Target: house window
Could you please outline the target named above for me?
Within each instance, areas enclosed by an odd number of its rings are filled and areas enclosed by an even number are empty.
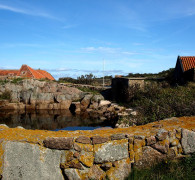
[[[27,73],[24,71],[20,74],[25,75]]]

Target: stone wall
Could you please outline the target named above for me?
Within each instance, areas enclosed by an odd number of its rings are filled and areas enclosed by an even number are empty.
[[[87,179],[103,179],[107,176],[110,180],[124,179],[131,171],[131,166],[133,165],[139,168],[145,168],[149,167],[155,163],[162,161],[166,159],[178,158],[195,152],[195,117],[185,117],[181,118],[172,118],[156,122],[141,126],[136,126],[127,128],[107,129],[102,129],[90,131],[61,131],[55,132],[51,131],[31,130],[27,130],[20,128],[11,129],[2,124],[0,127],[0,138],[1,142],[0,147],[0,173],[3,179],[68,179],[72,180]]]

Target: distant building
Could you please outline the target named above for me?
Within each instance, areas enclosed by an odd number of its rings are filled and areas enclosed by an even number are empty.
[[[137,86],[142,89],[144,88],[145,82],[145,80],[148,78],[142,77],[135,77],[129,78],[131,77],[126,77],[116,76],[116,77],[112,79],[112,98],[115,100],[122,102],[128,101],[128,88],[132,87],[136,87]]]
[[[51,74],[46,71],[42,70],[35,70],[30,67],[27,65],[22,65],[20,69],[21,70],[0,70],[0,77],[3,78],[13,78],[17,77],[24,78],[41,79],[44,79],[55,80]]]
[[[195,56],[178,56],[175,69],[175,75],[177,82],[183,83],[187,81],[195,81]]]

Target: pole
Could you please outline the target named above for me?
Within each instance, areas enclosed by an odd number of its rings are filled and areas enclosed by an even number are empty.
[[[105,65],[105,60],[103,58],[103,87],[104,89],[105,82],[104,81],[104,77]]]

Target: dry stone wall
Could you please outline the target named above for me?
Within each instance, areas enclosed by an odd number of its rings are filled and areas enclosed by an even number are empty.
[[[137,126],[126,128],[121,128],[104,130],[82,131],[59,131],[59,132],[35,130],[27,130],[20,128],[16,128],[12,129],[5,126],[0,126],[0,137],[1,141],[0,148],[0,172],[3,179],[67,179],[71,180],[94,179],[105,179],[107,175],[110,180],[125,179],[131,171],[131,166],[133,165],[139,168],[147,168],[156,163],[167,159],[178,158],[195,152],[195,117],[185,117],[181,118],[173,118],[160,121],[141,126]]]

